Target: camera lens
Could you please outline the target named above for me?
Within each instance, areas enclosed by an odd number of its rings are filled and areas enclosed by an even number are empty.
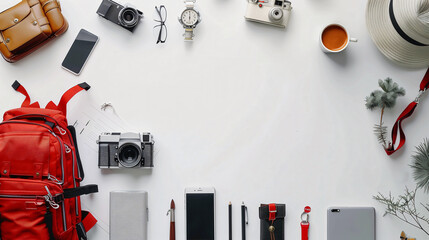
[[[130,28],[136,26],[138,22],[140,19],[140,15],[138,11],[134,8],[128,7],[124,7],[119,13],[118,18],[121,24],[126,27]]]
[[[125,11],[124,16],[125,21],[129,22],[133,20],[135,16],[131,13],[133,12],[126,12]]]
[[[141,150],[137,145],[133,144],[127,144],[122,146],[121,146],[119,150],[119,160],[121,165],[125,167],[130,168],[137,166],[140,162],[141,158]]]
[[[275,7],[274,9],[273,7],[269,13],[269,17],[271,21],[280,21],[283,17],[283,10],[281,8]]]

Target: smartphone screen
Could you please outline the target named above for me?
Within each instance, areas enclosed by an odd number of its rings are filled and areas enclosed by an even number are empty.
[[[95,35],[83,29],[81,29],[70,49],[65,58],[62,64],[62,67],[77,75],[79,75],[93,49],[98,41],[98,37]]]
[[[187,240],[214,240],[214,218],[214,193],[186,193],[186,219],[187,221],[186,226]]]

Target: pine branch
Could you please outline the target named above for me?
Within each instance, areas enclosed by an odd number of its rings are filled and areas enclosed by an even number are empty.
[[[416,150],[415,155],[412,156],[413,161],[411,165],[410,165],[413,170],[414,178],[417,183],[417,187],[424,189],[425,192],[429,192],[429,143],[428,139],[425,139],[423,143],[416,147]]]
[[[375,124],[374,127],[374,133],[377,137],[380,144],[382,144],[386,149],[387,145],[387,127],[382,125],[384,124],[382,122],[379,126],[379,124]]]
[[[382,216],[391,215],[408,224],[422,230],[425,234],[429,236],[429,229],[425,229],[422,223],[423,221],[425,225],[429,225],[429,218],[423,215],[417,211],[416,204],[416,193],[418,189],[410,191],[407,187],[404,195],[400,195],[395,199],[390,192],[388,197],[380,193],[372,197],[377,201],[386,206],[385,214]],[[429,212],[429,204],[423,205],[425,204],[419,203],[424,207],[427,212]]]

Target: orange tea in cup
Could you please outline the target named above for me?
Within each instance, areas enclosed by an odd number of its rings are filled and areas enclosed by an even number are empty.
[[[326,27],[322,33],[321,40],[323,45],[328,49],[334,52],[337,52],[343,50],[348,44],[349,40],[347,32],[343,27],[339,25],[334,24],[327,27]]]

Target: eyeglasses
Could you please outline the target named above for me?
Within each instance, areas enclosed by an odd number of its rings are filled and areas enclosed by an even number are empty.
[[[156,11],[154,15],[154,22],[155,20],[158,24],[153,28],[155,37],[157,37],[157,44],[160,43],[165,43],[167,38],[167,28],[165,24],[167,17],[167,11],[164,5],[160,5],[160,7],[155,6],[155,9]]]

